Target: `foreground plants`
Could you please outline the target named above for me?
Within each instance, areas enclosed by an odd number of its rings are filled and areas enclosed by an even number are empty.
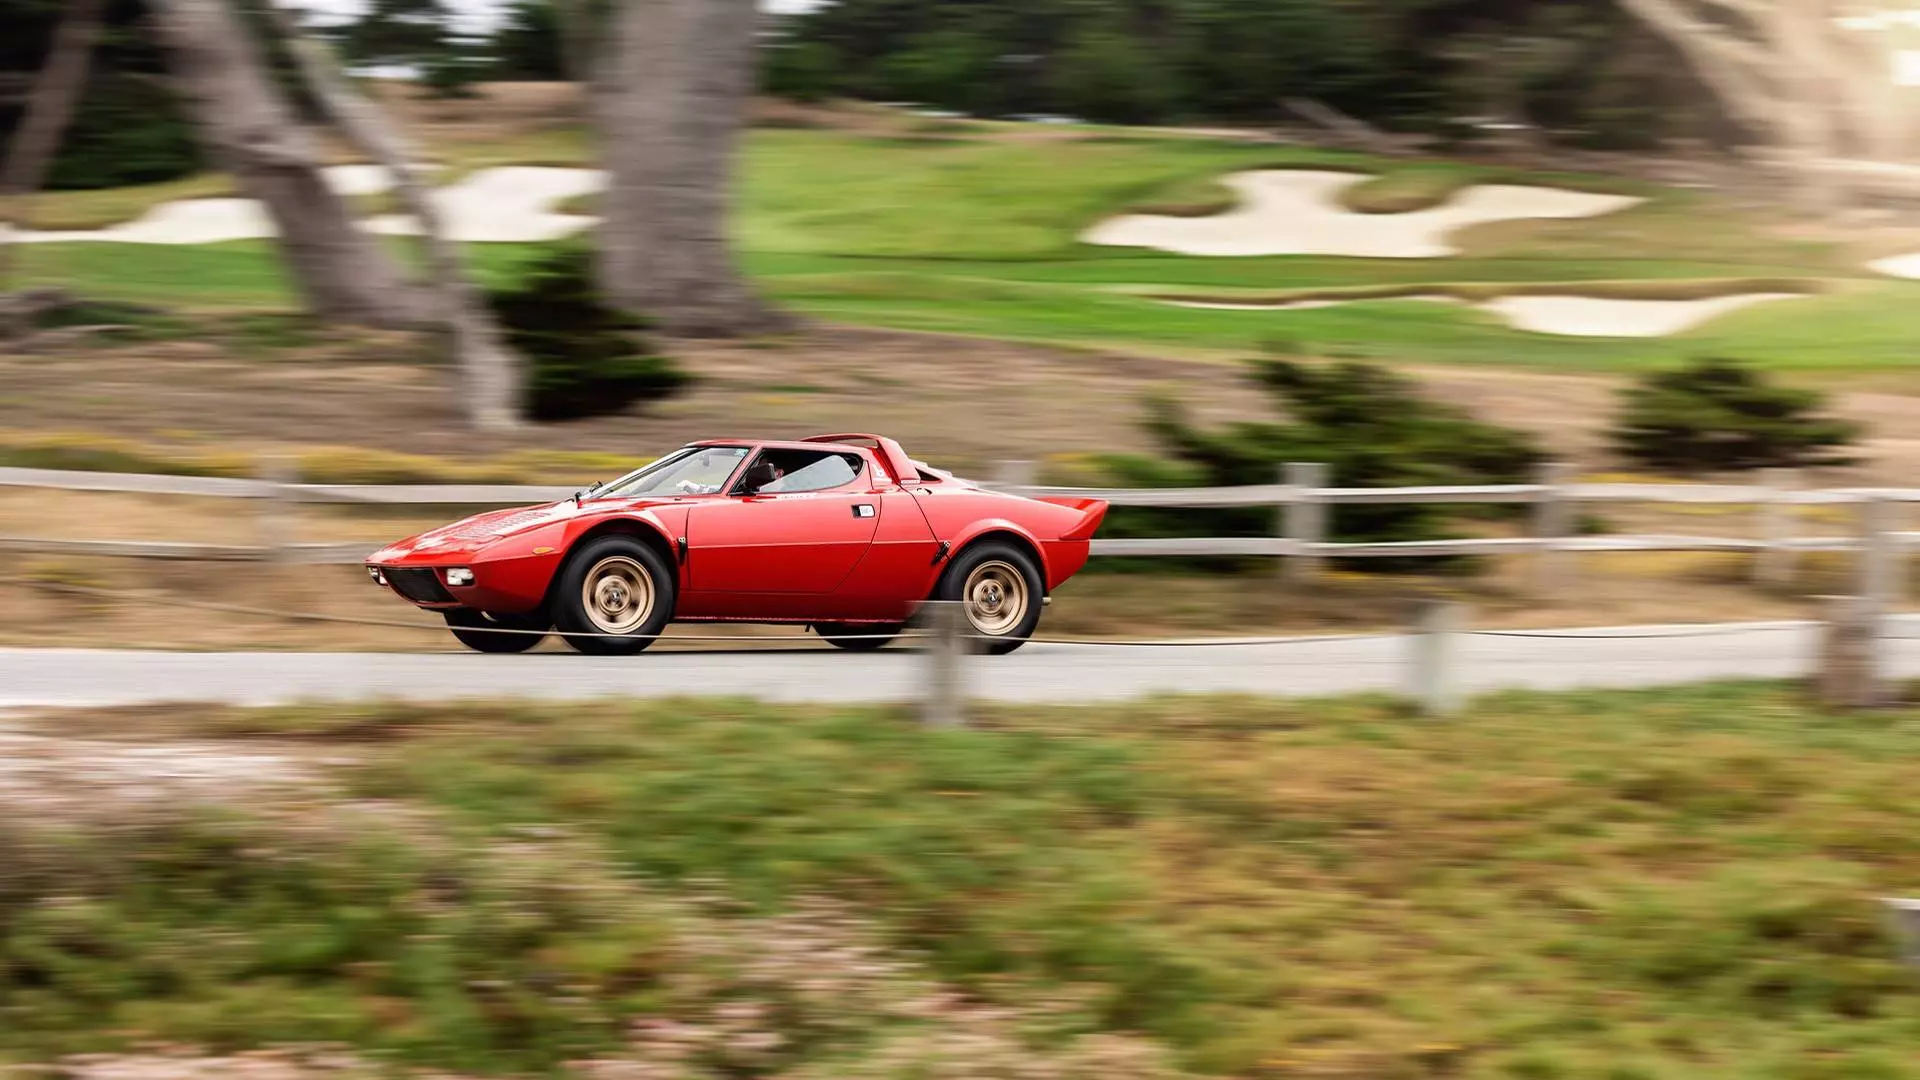
[[[60,1067],[70,1077],[252,1073],[266,1059],[274,1077],[380,1075],[432,1063],[488,1073],[556,1069],[603,1080],[714,1080],[745,1075],[820,1078],[1176,1080],[1160,1048],[1134,1037],[1093,1033],[1080,995],[1005,984],[993,1004],[933,977],[922,961],[892,945],[877,925],[835,902],[800,896],[779,915],[760,915],[699,886],[669,894],[613,869],[589,847],[560,839],[501,841],[435,855],[420,836],[402,843],[357,838],[372,821],[357,811],[327,820],[186,820],[137,826],[93,838],[7,833],[0,1015],[8,1021],[10,1051],[106,1046],[132,1035],[166,1035],[155,1053],[78,1057]],[[261,1044],[286,1047],[265,1059],[230,1055]]]
[[[1187,1073],[1256,1078],[1866,1079],[1907,1077],[1920,1027],[1920,986],[1894,959],[1876,898],[1920,894],[1920,713],[1823,716],[1785,687],[1733,685],[1653,692],[1494,696],[1448,724],[1412,719],[1384,700],[1171,699],[1124,707],[985,710],[975,731],[928,732],[890,710],[773,708],[735,701],[284,710],[167,709],[131,717],[60,717],[65,736],[227,748],[284,760],[289,796],[247,791],[248,812],[137,823],[155,812],[121,812],[31,835],[13,811],[0,836],[0,1060],[40,1061],[159,1038],[222,1054],[285,1043],[338,1042],[374,1066],[615,1078],[1145,1078]]]

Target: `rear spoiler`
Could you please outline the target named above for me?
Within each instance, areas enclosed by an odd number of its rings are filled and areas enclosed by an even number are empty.
[[[1083,515],[1081,521],[1063,532],[1060,539],[1070,541],[1089,541],[1102,522],[1109,508],[1109,503],[1098,498],[1055,496],[1040,496],[1036,500],[1065,508],[1080,511]]]

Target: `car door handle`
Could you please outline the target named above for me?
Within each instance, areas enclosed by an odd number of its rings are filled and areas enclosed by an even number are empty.
[[[872,504],[853,504],[851,509],[852,513],[855,518],[872,518],[876,516],[876,507]]]

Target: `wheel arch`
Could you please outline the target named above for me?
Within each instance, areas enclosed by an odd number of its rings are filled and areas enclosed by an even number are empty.
[[[1005,542],[1026,554],[1039,574],[1042,597],[1047,596],[1049,575],[1046,558],[1038,542],[1009,522],[998,521],[982,523],[954,545],[954,549],[943,563],[930,591],[937,590],[949,567],[960,557],[972,548],[988,542]]]
[[[567,546],[565,554],[548,583],[546,601],[551,604],[553,593],[562,575],[560,571],[584,545],[605,536],[620,535],[633,537],[654,550],[674,573],[677,587],[682,561],[675,546],[658,523],[643,518],[629,517],[611,517],[597,522],[573,538]]]

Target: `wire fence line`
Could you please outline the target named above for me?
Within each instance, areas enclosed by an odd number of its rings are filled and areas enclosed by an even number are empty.
[[[1286,464],[1273,484],[1232,487],[1104,489],[1035,485],[1032,462],[1003,462],[987,487],[1025,496],[1098,497],[1117,507],[1205,508],[1271,507],[1277,524],[1272,536],[1116,538],[1094,540],[1094,557],[1272,557],[1288,580],[1304,582],[1319,576],[1329,558],[1525,555],[1533,560],[1535,591],[1548,594],[1568,587],[1576,574],[1570,556],[1594,553],[1696,551],[1753,554],[1753,579],[1764,585],[1790,581],[1799,555],[1819,552],[1855,554],[1862,578],[1882,600],[1898,601],[1905,579],[1904,562],[1920,544],[1920,533],[1895,528],[1897,511],[1906,504],[1920,503],[1920,488],[1803,489],[1792,470],[1765,470],[1756,484],[1580,483],[1563,464],[1548,464],[1533,484],[1388,488],[1329,487],[1325,465],[1307,462]],[[307,505],[472,507],[548,502],[569,498],[573,487],[518,484],[358,485],[298,483],[286,475],[284,459],[273,459],[254,479],[0,468],[0,486],[61,490],[249,500],[254,508],[254,543],[215,544],[113,539],[59,539],[35,536],[0,536],[0,552],[207,561],[355,564],[368,553],[365,542],[307,542],[298,538],[298,510]],[[1532,506],[1530,535],[1370,543],[1329,540],[1329,507],[1384,504],[1512,504]],[[1753,507],[1747,535],[1579,535],[1578,510],[1585,505],[1628,502],[1676,505]],[[1855,527],[1834,535],[1794,535],[1795,511],[1821,507],[1852,509]]]

